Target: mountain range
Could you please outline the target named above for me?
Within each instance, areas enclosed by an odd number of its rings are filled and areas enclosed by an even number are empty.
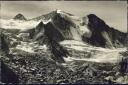
[[[35,18],[29,20],[35,20],[39,22],[39,23],[36,27],[32,28],[33,32],[31,32],[33,36],[34,40],[35,40],[44,36],[45,35],[49,37],[49,38],[54,40],[58,42],[60,41],[67,40],[74,40],[83,41],[92,45],[102,47],[108,48],[121,47],[126,46],[127,42],[127,39],[128,33],[124,33],[119,31],[112,27],[111,27],[105,23],[105,21],[101,19],[97,16],[94,14],[90,14],[86,16],[82,17],[81,21],[79,17],[77,20],[73,14],[71,14],[67,13],[60,10],[57,10],[52,12]],[[82,30],[90,30],[83,33],[81,31],[81,27],[83,27]],[[87,36],[90,35],[92,35],[89,37]],[[88,23],[87,21],[88,19]],[[87,34],[88,31],[88,35]],[[20,21],[20,18],[19,19]]]
[[[63,84],[63,83],[67,84],[71,83],[76,84],[74,83],[81,84],[110,84],[128,84],[128,67],[127,69],[128,53],[127,49],[128,43],[128,33],[121,32],[112,27],[105,23],[105,21],[98,16],[94,14],[89,14],[80,18],[80,17],[76,16],[73,14],[68,13],[61,10],[56,10],[44,15],[43,15],[30,19],[25,18],[24,14],[19,13],[13,18],[9,20],[5,20],[1,19],[0,36],[0,52],[1,68],[2,76],[0,73],[2,79],[0,83],[33,83],[54,84],[52,83],[59,84]]]

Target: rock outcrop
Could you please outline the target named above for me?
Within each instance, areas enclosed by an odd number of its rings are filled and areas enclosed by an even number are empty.
[[[1,32],[0,33],[0,52],[8,53],[9,51],[9,44],[8,46],[9,42],[7,36]]]
[[[65,62],[63,57],[68,57],[69,55],[69,53],[66,48],[65,48],[55,41],[51,39],[46,40],[48,41],[47,45],[49,49],[50,53],[52,53],[52,59],[56,61],[56,62],[63,63]]]
[[[120,72],[124,74],[124,73],[128,73],[128,49],[127,51],[122,53],[121,52],[122,56],[125,56],[121,59],[123,60],[119,63],[120,65]]]

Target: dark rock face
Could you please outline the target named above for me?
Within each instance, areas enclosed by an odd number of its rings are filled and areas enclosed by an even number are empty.
[[[59,30],[55,28],[51,22],[49,22],[49,23],[45,25],[45,35],[47,35],[49,39],[51,39],[57,41],[57,42],[60,41],[64,40],[64,36],[60,33],[62,32],[59,32]]]
[[[120,72],[124,74],[124,73],[128,73],[128,49],[127,51],[122,53],[121,52],[122,56],[125,56],[121,59],[123,60],[119,63],[120,65]]]
[[[9,48],[8,43],[9,43],[6,35],[4,35],[1,31],[0,36],[0,51],[7,53],[9,52]]]
[[[27,20],[22,14],[18,14],[12,19],[17,20]]]
[[[44,30],[45,30],[43,22],[42,21],[35,27],[37,28],[31,29],[34,31],[30,33],[30,34],[34,40],[38,40],[37,39],[39,40],[43,35],[44,37]]]
[[[119,47],[125,44],[124,39],[125,41],[127,33],[124,33],[117,30],[113,28],[108,26],[104,21],[95,15],[94,14],[90,14],[87,16],[88,20],[88,24],[87,22],[88,27],[92,33],[91,37],[87,39],[85,39],[86,40],[91,44],[96,46],[107,47],[111,48],[112,47]],[[83,39],[84,41],[84,37]]]
[[[128,58],[124,58],[126,59],[122,59],[122,62],[120,62],[120,68],[121,66],[120,71],[123,73],[128,73]]]
[[[53,22],[53,26],[54,25],[56,29],[58,29],[59,32],[63,35],[65,39],[74,39],[73,35],[74,34],[70,31],[74,29],[75,30],[77,30],[78,29],[76,25],[77,24],[74,24],[72,20],[67,16],[65,15],[57,14],[52,18]]]
[[[3,61],[0,61],[1,63],[1,82],[4,83],[8,84],[9,83],[14,83],[12,84],[17,83],[19,82],[18,76],[6,65]]]
[[[63,58],[64,57],[68,57],[69,53],[65,48],[55,41],[50,39],[47,41],[49,41],[47,45],[49,49],[53,55],[52,57],[54,61],[55,59],[56,62],[63,63],[65,62]]]
[[[64,61],[63,57],[67,57],[69,54],[67,50],[57,42],[64,40],[64,38],[60,31],[57,30],[59,29],[56,29],[52,22],[48,22],[47,24],[43,24],[43,22],[40,22],[36,28],[34,30],[34,38],[33,36],[34,40],[35,40],[39,42],[41,44],[46,44],[48,46],[49,50],[52,55],[51,55],[53,59],[54,60],[60,63],[63,63]]]
[[[59,41],[65,40],[64,39],[64,38],[62,34],[55,28],[51,22],[46,23],[48,24],[43,24],[43,22],[40,22],[38,26],[35,28],[34,35],[34,40],[44,39],[42,38],[46,36],[49,37],[47,38],[54,40],[58,42]]]
[[[35,34],[37,34],[41,31],[44,30],[44,25],[42,21],[36,26],[35,30]]]
[[[52,23],[48,23],[46,26],[46,28],[44,24],[44,29],[41,30],[40,33],[39,32],[35,39],[37,41],[41,44],[46,44],[49,49],[49,50],[52,55],[51,54],[52,59],[56,61],[56,62],[63,63],[65,62],[63,58],[63,57],[67,57],[69,54],[67,50],[57,42],[60,41],[63,39],[64,39],[62,35],[58,32],[59,31],[54,28],[50,28],[49,26],[52,26]]]
[[[127,48],[128,46],[128,32],[126,35],[126,40],[125,38],[124,42]]]

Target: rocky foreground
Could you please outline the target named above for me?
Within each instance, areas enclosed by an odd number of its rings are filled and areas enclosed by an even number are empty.
[[[17,39],[15,41],[12,37],[13,41],[12,40],[13,44],[11,45],[10,44],[10,49],[9,53],[5,53],[5,52],[2,48],[1,51],[1,83],[39,83],[50,84],[54,83],[58,84],[67,83],[67,84],[72,83],[77,83],[96,84],[94,83],[108,84],[112,83],[117,84],[126,84],[128,80],[128,73],[127,75],[128,70],[126,66],[128,53],[126,50],[119,55],[124,57],[124,60],[116,62],[116,64],[113,60],[110,64],[110,62],[104,62],[106,63],[101,62],[91,61],[87,61],[83,59],[86,56],[86,60],[87,58],[87,53],[88,55],[88,60],[95,54],[98,52],[93,48],[93,52],[92,50],[89,50],[89,48],[91,49],[92,48],[88,46],[85,52],[86,55],[84,55],[82,56],[82,50],[78,49],[71,48],[68,50],[72,50],[71,52],[75,51],[74,54],[69,52],[69,56],[72,57],[73,55],[74,60],[71,60],[67,58],[64,58],[64,63],[62,59],[55,57],[55,56],[51,50],[44,45],[40,45],[36,42],[32,43],[32,41],[31,40],[27,42],[20,41],[20,43],[21,44],[15,45],[14,44],[19,42]],[[65,42],[60,43],[66,48]],[[77,56],[80,56],[82,59],[77,59]],[[81,55],[77,55],[78,53],[81,54]],[[87,47],[85,46],[84,46],[85,48]],[[7,46],[6,44],[5,47]],[[92,56],[91,54],[92,52]],[[76,54],[76,58],[75,56]]]

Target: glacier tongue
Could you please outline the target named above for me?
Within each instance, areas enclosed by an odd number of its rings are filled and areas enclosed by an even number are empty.
[[[123,56],[121,56],[120,52],[123,52],[127,50],[126,48],[109,49],[108,48],[94,47],[86,44],[79,41],[69,40],[65,40],[67,41],[63,41],[59,43],[64,46],[71,51],[72,56],[68,57],[69,58],[64,58],[67,62],[75,60],[88,61],[94,62],[105,63],[117,63],[121,60]],[[90,56],[89,58],[85,56],[87,55],[85,54],[88,54],[89,52]],[[83,55],[83,57],[79,57],[81,56]]]

